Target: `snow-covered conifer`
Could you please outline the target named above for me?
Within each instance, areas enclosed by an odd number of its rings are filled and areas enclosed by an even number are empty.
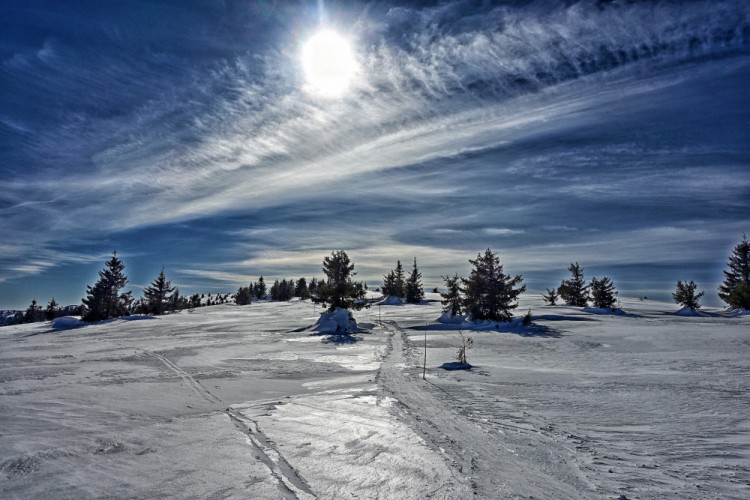
[[[575,264],[571,263],[568,269],[572,273],[572,278],[568,280],[563,280],[558,290],[560,296],[566,304],[574,306],[584,307],[587,305],[589,297],[589,286],[585,284],[583,269],[577,262]]]
[[[148,314],[161,315],[171,308],[172,295],[175,290],[170,281],[166,279],[164,268],[162,268],[157,276],[149,286],[144,289],[144,300]]]
[[[241,285],[235,295],[235,303],[238,305],[249,305],[252,301],[252,291],[250,286],[243,287]]]
[[[325,257],[323,261],[323,271],[328,279],[318,285],[319,300],[329,305],[329,311],[333,312],[336,308],[351,309],[349,308],[359,309],[365,306],[365,288],[361,282],[353,282],[352,277],[357,274],[354,271],[354,264],[344,250],[333,251],[330,257]]]
[[[46,319],[51,320],[55,319],[60,312],[60,308],[54,297],[53,297],[47,305],[45,312]]]
[[[263,276],[260,276],[257,282],[253,285],[253,289],[254,295],[257,300],[261,300],[266,298],[267,292],[267,287]]]
[[[728,261],[728,270],[723,271],[725,277],[723,282],[719,288],[719,297],[732,308],[741,309],[750,309],[750,243],[747,239],[745,234],[743,234],[743,240],[734,247]]]
[[[405,298],[407,303],[413,303],[411,304],[419,303],[424,297],[424,292],[421,281],[421,274],[418,269],[416,256],[414,258],[413,269],[405,284]]]
[[[558,290],[555,288],[551,289],[547,288],[546,293],[542,294],[543,300],[549,305],[553,306],[557,304],[557,301],[560,297]]]
[[[696,294],[697,284],[691,280],[691,281],[682,283],[684,282],[678,280],[676,284],[676,288],[672,296],[675,302],[678,304],[688,308],[693,311],[701,308],[700,299],[705,293],[702,291]]]
[[[618,292],[615,290],[615,286],[609,278],[606,276],[599,281],[596,277],[592,278],[590,286],[591,292],[591,297],[594,307],[601,308],[612,308],[616,305]]]
[[[521,284],[523,280],[521,275],[511,276],[505,274],[496,254],[488,248],[484,255],[478,254],[476,260],[468,260],[474,267],[468,278],[463,279],[464,289],[464,307],[474,320],[508,321],[512,319],[511,311],[517,307],[517,297],[526,290],[526,286]]]
[[[405,297],[405,277],[403,267],[400,261],[398,259],[396,268],[394,272],[395,276],[394,291],[393,295],[401,298]]]
[[[441,294],[442,299],[441,302],[443,306],[443,312],[448,313],[452,316],[460,316],[462,313],[463,306],[460,287],[461,278],[456,273],[453,277],[445,276],[443,278],[446,288],[446,293]]]
[[[298,297],[302,299],[308,299],[310,296],[310,294],[307,282],[305,278],[301,277],[296,283],[294,292],[294,296]]]
[[[33,299],[28,307],[25,312],[23,318],[24,322],[29,323],[38,322],[44,320],[44,315],[42,311],[42,307],[38,303],[36,299]]]
[[[116,250],[110,260],[105,263],[105,267],[99,273],[99,280],[92,286],[87,286],[87,297],[82,300],[85,310],[82,320],[90,322],[103,320],[127,315],[133,299],[130,292],[120,293],[121,289],[127,284],[128,280],[124,272],[124,263],[117,256]]]

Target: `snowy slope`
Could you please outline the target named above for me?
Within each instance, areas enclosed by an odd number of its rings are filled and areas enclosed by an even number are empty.
[[[438,304],[375,307],[354,313],[360,330],[352,336],[325,337],[309,331],[322,310],[308,302],[215,306],[158,318],[134,318],[72,328],[69,321],[55,330],[50,322],[2,328],[0,339],[0,498],[56,497],[329,498],[509,498],[747,498],[750,494],[750,418],[749,375],[750,316],[731,317],[709,309],[703,316],[676,316],[673,304],[623,300],[624,315],[595,314],[575,307],[544,307],[533,297],[523,298],[519,315],[531,307],[535,325],[473,332],[474,348],[467,352],[472,371],[444,371],[439,365],[454,359],[459,341],[457,326],[438,323]],[[422,346],[427,337],[427,380],[422,380]]]

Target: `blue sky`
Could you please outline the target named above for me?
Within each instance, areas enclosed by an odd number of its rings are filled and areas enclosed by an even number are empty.
[[[730,249],[750,227],[750,6],[745,2],[372,2],[122,1],[27,1],[0,4],[0,308],[24,308],[32,299],[77,304],[114,248],[123,258],[135,296],[163,267],[183,292],[231,292],[262,274],[268,278],[321,275],[321,259],[333,249],[347,249],[363,279],[376,286],[398,258],[407,263],[417,256],[429,287],[440,284],[439,275],[468,272],[468,260],[487,247],[499,252],[507,272],[523,274],[532,292],[558,284],[569,262],[580,261],[588,277],[609,275],[624,295],[668,298],[676,279],[695,279],[712,305]],[[345,94],[331,98],[311,92],[300,63],[303,44],[324,26],[351,40],[358,70]]]

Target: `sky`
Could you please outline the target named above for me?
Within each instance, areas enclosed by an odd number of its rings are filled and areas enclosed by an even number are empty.
[[[488,247],[497,252],[506,272],[523,275],[531,294],[559,284],[570,262],[580,262],[587,277],[610,275],[622,295],[669,299],[676,280],[695,280],[706,293],[705,304],[719,305],[715,292],[731,249],[750,228],[750,6],[746,1],[389,2],[91,1],[29,1],[0,3],[0,309],[25,308],[32,299],[77,305],[114,249],[123,260],[135,297],[162,269],[183,293],[231,292],[263,275],[266,279],[321,276],[321,262],[332,250],[345,249],[372,289],[400,258],[408,269],[416,256],[427,288],[441,285],[440,275],[469,273],[471,259]],[[355,66],[346,90],[326,96],[313,86],[301,59],[306,42],[322,30],[333,30],[349,42]]]

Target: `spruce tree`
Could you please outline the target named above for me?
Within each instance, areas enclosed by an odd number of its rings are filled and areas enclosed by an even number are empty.
[[[196,293],[191,296],[189,300],[188,308],[193,309],[201,307],[201,297],[200,295]]]
[[[572,278],[568,280],[563,280],[558,290],[561,297],[566,304],[574,306],[584,307],[587,305],[589,297],[589,286],[585,284],[583,270],[581,266],[576,262],[575,264],[571,263],[568,269],[572,273]]]
[[[732,308],[739,309],[750,309],[750,243],[747,239],[745,234],[743,234],[743,240],[734,247],[727,263],[729,269],[723,272],[725,277],[724,282],[720,285],[718,294],[720,298]]]
[[[283,279],[281,283],[280,300],[285,301],[289,301],[293,297],[294,287],[293,280]]]
[[[394,289],[394,293],[391,295],[401,298],[405,297],[405,282],[403,266],[398,259],[396,268],[394,272],[395,276]]]
[[[296,283],[294,292],[294,296],[298,297],[302,299],[309,299],[310,295],[307,282],[305,278],[301,277]]]
[[[553,288],[554,289],[546,289],[546,293],[542,295],[543,300],[549,305],[553,306],[557,304],[557,300],[560,296],[557,289]]]
[[[340,251],[333,251],[330,257],[325,257],[323,261],[323,271],[327,279],[318,285],[318,293],[321,301],[329,305],[328,310],[332,312],[338,308],[348,309],[352,308],[357,309],[364,307],[365,288],[362,283],[352,281],[352,277],[356,275],[353,264],[344,250]]]
[[[672,295],[674,301],[678,304],[688,308],[693,311],[699,310],[701,306],[700,299],[705,293],[702,291],[696,294],[697,284],[692,281],[684,283],[678,280],[675,291]]]
[[[258,281],[254,284],[254,293],[257,300],[261,300],[265,298],[267,293],[267,287],[263,277],[264,276],[260,276]]]
[[[276,301],[281,300],[280,297],[279,291],[280,287],[280,282],[276,279],[273,284],[271,286],[269,292],[270,297],[272,301]]]
[[[381,287],[381,291],[382,295],[386,297],[391,296],[397,296],[396,278],[395,273],[392,269],[387,275],[384,275],[384,279],[383,283]]]
[[[461,296],[460,283],[462,280],[456,273],[453,277],[445,276],[443,278],[447,290],[446,293],[441,293],[443,309],[445,313],[450,312],[450,315],[454,317],[462,315],[462,306],[463,300]]]
[[[110,260],[105,263],[105,267],[99,273],[99,280],[92,286],[87,286],[87,297],[82,300],[86,310],[82,318],[85,321],[94,322],[127,315],[133,299],[130,292],[120,293],[121,289],[127,284],[128,280],[124,273],[124,263],[117,256],[116,250]]]
[[[147,313],[155,315],[161,315],[171,308],[172,300],[172,295],[175,290],[170,281],[166,279],[163,266],[160,272],[151,284],[144,289],[144,301],[146,305]]]
[[[169,306],[169,310],[173,312],[177,311],[181,311],[189,307],[189,302],[187,297],[181,295],[178,287],[175,287],[175,289],[171,296],[171,298]],[[226,300],[226,296],[225,296],[222,301],[223,304]]]
[[[421,274],[418,269],[416,256],[414,258],[413,269],[405,284],[405,298],[407,303],[415,304],[420,302],[424,297],[424,292],[421,281]]]
[[[60,308],[54,297],[53,297],[48,304],[45,313],[47,320],[52,320],[56,318],[60,311]]]
[[[615,289],[614,285],[609,278],[605,277],[598,281],[596,277],[592,278],[590,287],[591,291],[591,297],[594,307],[601,308],[612,308],[616,305],[618,292]]]
[[[43,320],[44,316],[42,312],[42,307],[38,303],[36,299],[32,299],[31,303],[26,310],[24,314],[23,321],[29,323],[38,322]]]
[[[317,295],[317,290],[319,283],[316,277],[313,277],[309,283],[308,285],[308,289],[310,296]]]
[[[504,273],[497,255],[488,248],[484,255],[478,254],[476,260],[468,260],[474,267],[468,278],[463,279],[465,297],[464,302],[465,309],[471,316],[473,320],[508,321],[512,319],[511,311],[517,307],[517,297],[526,290],[526,285],[521,285],[523,279],[521,275],[511,276]]]
[[[250,286],[244,287],[240,286],[238,290],[235,295],[235,303],[238,305],[249,305],[252,301],[252,292]]]

